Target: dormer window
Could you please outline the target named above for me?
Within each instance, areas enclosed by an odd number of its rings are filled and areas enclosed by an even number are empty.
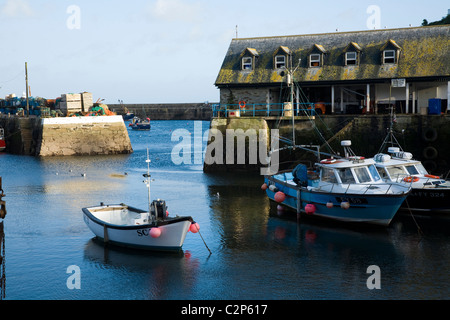
[[[253,58],[251,57],[243,57],[242,60],[242,70],[253,70]]]
[[[275,56],[275,67],[276,69],[285,68],[286,66],[286,56],[282,55],[279,55]]]
[[[383,53],[383,64],[392,64],[396,63],[396,58],[395,60],[396,52],[395,50],[384,50]]]
[[[386,43],[381,49],[382,53],[382,64],[394,64],[398,63],[400,53],[402,49],[401,48],[394,40],[390,39]]]
[[[345,65],[356,65],[357,63],[357,52],[346,52],[345,55]]]
[[[255,66],[255,64],[256,58],[259,56],[258,51],[252,48],[246,48],[242,54],[241,57],[242,57],[241,62],[241,70],[245,71],[249,71],[254,70]]]
[[[291,52],[289,48],[285,46],[280,46],[273,54],[273,63],[274,69],[277,69],[288,68],[289,58],[291,56]]]
[[[344,65],[347,66],[359,65],[360,63],[360,58],[362,50],[362,49],[358,43],[354,42],[350,42],[347,46],[344,51],[345,52],[344,59]]]
[[[324,56],[327,52],[323,46],[315,43],[310,52],[309,59],[309,67],[319,67],[323,66],[324,62]]]

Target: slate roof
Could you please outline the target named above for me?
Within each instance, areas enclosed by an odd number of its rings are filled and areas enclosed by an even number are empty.
[[[215,83],[218,87],[230,85],[267,85],[279,83],[283,81],[282,77],[274,66],[273,55],[281,47],[287,47],[292,55],[292,63],[295,68],[301,58],[299,67],[294,75],[295,82],[320,83],[348,81],[379,81],[393,78],[420,79],[434,79],[441,78],[450,80],[450,25],[438,26],[403,28],[320,34],[233,39],[227,52]],[[241,63],[242,53],[249,48],[258,53],[253,70],[241,70]],[[358,65],[345,66],[345,53],[351,45],[360,52]],[[382,54],[385,49],[398,50],[398,61],[394,64],[382,64]],[[312,52],[323,52],[324,60],[322,67],[309,67],[308,58]]]

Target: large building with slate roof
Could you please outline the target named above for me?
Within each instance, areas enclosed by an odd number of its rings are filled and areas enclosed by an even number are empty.
[[[215,83],[220,90],[220,104],[238,104],[239,102],[264,108],[272,104],[283,103],[291,99],[290,80],[294,83],[294,102],[300,103],[306,100],[311,103],[323,102],[327,106],[326,113],[337,113],[384,112],[389,104],[396,106],[397,112],[408,113],[426,112],[430,99],[439,99],[443,113],[450,109],[450,54],[449,49],[450,39],[450,25],[433,26],[303,35],[232,39]]]

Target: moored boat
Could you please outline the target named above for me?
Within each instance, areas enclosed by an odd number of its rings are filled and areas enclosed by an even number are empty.
[[[402,151],[400,147],[388,147],[388,154],[379,153],[374,156],[375,164],[382,179],[387,182],[393,182],[400,183],[411,186],[411,192],[401,207],[401,211],[410,211],[428,216],[443,215],[450,217],[450,181],[444,179],[439,176],[429,174],[420,161],[414,159],[411,153]]]
[[[165,201],[160,199],[155,200],[150,203],[150,180],[148,150],[147,151],[147,172],[144,176],[148,191],[148,210],[139,209],[122,203],[118,204],[106,205],[102,203],[100,205],[83,208],[84,220],[87,225],[98,239],[102,239],[105,243],[109,243],[122,246],[149,250],[170,251],[180,251],[189,230],[195,233],[199,232],[199,225],[193,221],[192,217],[188,216],[183,216],[169,217]]]
[[[180,250],[193,221],[190,216],[178,217],[165,217],[165,202],[162,200],[156,200],[151,204],[152,208],[151,215],[155,215],[155,211],[160,212],[157,219],[152,219],[147,211],[135,208],[124,204],[110,205],[103,204],[82,209],[85,222],[91,230],[97,237],[105,242],[117,245],[142,249],[170,251],[175,250]]]
[[[134,117],[131,121],[129,125],[133,130],[150,130],[151,126],[149,117],[144,120],[138,117]]]
[[[4,129],[0,127],[0,152],[4,151],[6,148],[6,144],[4,132]]]
[[[305,165],[299,164],[295,169],[266,176],[263,186],[269,198],[294,210],[299,214],[305,214],[347,222],[364,223],[388,226],[410,191],[410,186],[397,183],[388,183],[382,180],[375,167],[375,161],[354,155],[350,148],[351,142],[347,140],[341,142],[345,150],[345,157],[325,159],[316,163],[316,171],[308,171]]]

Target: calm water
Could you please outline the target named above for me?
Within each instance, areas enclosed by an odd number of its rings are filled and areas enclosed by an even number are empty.
[[[0,154],[0,170],[8,213],[4,222],[5,236],[5,259],[4,263],[6,283],[4,290],[5,300],[68,299],[152,299],[203,300],[266,299],[285,300],[310,299],[448,299],[450,295],[449,283],[450,247],[450,222],[417,220],[424,234],[420,235],[411,217],[397,218],[388,229],[365,228],[361,230],[315,221],[297,221],[295,217],[278,214],[261,190],[262,177],[243,174],[203,174],[202,165],[194,162],[196,155],[192,155],[192,164],[175,165],[171,160],[171,151],[178,142],[171,142],[172,130],[184,128],[192,134],[192,147],[194,143],[194,121],[153,121],[151,132],[129,132],[134,151],[131,155],[50,158],[44,159],[6,154]],[[93,235],[83,221],[81,208],[100,203],[125,203],[142,208],[147,206],[146,188],[142,181],[146,166],[146,147],[150,149],[152,177],[156,180],[152,185],[152,197],[166,199],[171,214],[190,215],[201,225],[201,234],[212,254],[206,248],[199,234],[189,233],[180,254],[159,254],[106,247],[93,240]],[[366,281],[372,275],[366,272],[370,265],[379,265],[381,289],[368,290]],[[77,265],[81,272],[81,289],[69,289],[67,267]],[[209,122],[202,122],[202,131],[208,129]]]

